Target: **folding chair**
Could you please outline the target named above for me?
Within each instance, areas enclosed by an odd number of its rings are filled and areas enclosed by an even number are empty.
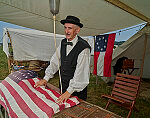
[[[121,74],[122,73],[117,73],[117,74],[114,85],[111,95],[103,95],[101,96],[109,99],[107,104],[105,108],[106,109],[107,109],[110,103],[115,103],[115,104],[125,108],[129,110],[129,112],[127,118],[129,118],[134,107],[135,110],[137,110],[135,107],[136,98],[138,93],[140,82],[140,77],[136,76]]]
[[[125,59],[124,61],[123,59],[122,72],[121,73],[127,74],[126,71],[127,71],[129,75],[131,75],[134,69],[133,70],[134,66],[134,60],[132,59]],[[129,69],[132,69],[131,74],[129,70]]]

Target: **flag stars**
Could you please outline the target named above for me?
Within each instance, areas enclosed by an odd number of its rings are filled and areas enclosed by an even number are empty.
[[[96,36],[95,45],[95,49],[93,49],[97,52],[105,52],[107,48],[108,39],[108,35],[99,35],[101,36]]]

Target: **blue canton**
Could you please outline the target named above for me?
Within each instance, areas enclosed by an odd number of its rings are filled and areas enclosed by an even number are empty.
[[[21,80],[34,78],[38,76],[37,75],[36,72],[29,70],[18,70],[20,71],[16,71],[8,75],[8,77],[17,83],[19,83]]]
[[[108,37],[110,35],[98,35],[97,37],[96,35],[95,48],[95,52],[105,52],[107,47]]]

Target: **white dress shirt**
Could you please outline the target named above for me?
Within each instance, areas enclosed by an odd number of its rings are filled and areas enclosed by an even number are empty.
[[[71,94],[76,91],[79,92],[83,90],[89,83],[90,71],[90,50],[91,49],[87,48],[83,50],[78,56],[76,69],[73,77],[70,81],[69,86],[67,89],[67,91]],[[61,42],[58,48],[57,49],[58,55],[57,57],[56,51],[54,54],[51,59],[50,64],[47,68],[45,72],[45,74],[44,79],[48,81],[49,79],[54,77],[54,75],[58,70],[58,63],[60,67],[60,64],[59,64],[61,60],[60,59],[60,54]],[[72,41],[69,41],[73,43],[73,46],[67,45],[67,56],[76,44],[78,40],[78,39],[77,35]]]

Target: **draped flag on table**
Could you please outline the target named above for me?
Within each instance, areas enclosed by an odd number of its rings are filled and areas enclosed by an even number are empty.
[[[114,33],[112,34],[100,35],[96,36],[95,42],[94,55],[94,67],[93,74],[95,75],[109,77],[111,76],[111,66],[112,56],[114,44],[116,34]]]
[[[76,97],[72,97],[68,99],[65,103],[59,104],[56,101],[60,95],[59,93],[51,89],[47,88],[44,87],[44,86],[36,88],[34,87],[35,83],[35,82],[39,81],[35,72],[27,70],[19,70],[21,71],[17,71],[11,74],[3,80],[0,84],[0,103],[7,111],[10,118],[51,118],[53,114],[58,112],[64,109],[65,108],[71,107],[75,105],[79,104],[78,98]]]

